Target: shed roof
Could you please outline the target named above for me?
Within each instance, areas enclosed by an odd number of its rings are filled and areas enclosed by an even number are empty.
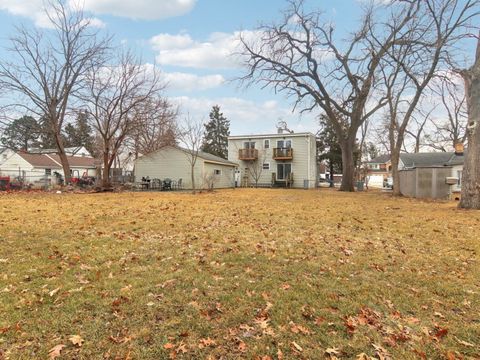
[[[206,152],[200,151],[198,151],[198,157],[202,159],[207,162],[215,163],[224,165],[229,166],[234,166],[234,167],[238,166],[238,164],[227,160],[218,156]],[[160,152],[166,149],[167,148],[175,149],[188,153],[192,153],[192,151],[188,149],[178,146],[167,146],[165,147],[157,150],[152,152],[152,153],[144,155],[144,156],[148,156],[154,153]],[[143,157],[142,155],[139,159]]]
[[[238,166],[238,164],[227,160],[218,156],[206,152],[200,151],[198,153],[198,157],[199,157],[208,162],[220,163],[225,165],[232,166]],[[179,149],[183,151],[191,153],[191,150],[180,147],[176,147]]]
[[[438,166],[445,166],[450,160],[454,154],[453,152],[432,152],[430,153],[416,153],[410,154],[404,153],[400,155],[400,159],[407,168],[419,167]]]

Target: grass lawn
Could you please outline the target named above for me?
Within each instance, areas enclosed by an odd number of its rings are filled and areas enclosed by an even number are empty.
[[[454,359],[480,359],[480,212],[458,210],[454,203],[428,202],[405,199],[393,199],[388,195],[373,192],[349,194],[329,190],[248,190],[222,190],[211,194],[160,193],[78,194],[20,194],[0,195],[0,359],[264,359]]]

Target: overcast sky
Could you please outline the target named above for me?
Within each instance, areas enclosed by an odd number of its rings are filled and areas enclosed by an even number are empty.
[[[231,135],[275,132],[275,124],[281,119],[286,120],[290,128],[296,131],[316,131],[316,113],[300,115],[291,111],[292,102],[268,89],[263,90],[253,87],[240,89],[238,83],[230,80],[241,74],[242,70],[230,55],[235,46],[235,40],[239,31],[252,31],[260,24],[274,21],[280,17],[286,2],[281,0],[84,0],[85,9],[95,25],[114,35],[119,46],[129,46],[141,56],[145,63],[157,63],[170,85],[166,94],[181,105],[182,113],[207,118],[212,105],[218,104],[231,123]],[[48,24],[42,8],[43,0],[0,0],[0,45],[6,46],[8,35],[14,31],[13,25],[20,22],[30,22],[41,27]],[[355,28],[360,15],[360,0],[309,0],[310,5],[319,6],[325,12],[324,16],[335,23],[338,31],[345,36]]]

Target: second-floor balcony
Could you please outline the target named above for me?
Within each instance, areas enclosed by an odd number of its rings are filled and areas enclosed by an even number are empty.
[[[258,150],[253,148],[248,148],[244,149],[240,149],[239,152],[239,160],[250,161],[252,161],[257,160],[258,156]]]
[[[273,151],[273,159],[276,160],[292,160],[293,158],[293,149],[290,147],[286,147],[288,148],[274,148]]]

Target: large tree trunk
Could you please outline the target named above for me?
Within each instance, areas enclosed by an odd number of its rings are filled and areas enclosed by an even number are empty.
[[[192,193],[194,194],[196,193],[195,182],[194,165],[192,165],[191,168],[191,177],[192,189]]]
[[[476,61],[472,68],[466,71],[462,74],[465,82],[465,90],[467,102],[468,116],[467,136],[468,146],[464,162],[461,196],[459,207],[470,209],[480,209],[480,38],[477,44]]]
[[[353,192],[354,190],[354,179],[355,169],[354,156],[353,151],[355,138],[354,141],[347,139],[341,144],[342,156],[342,180],[340,188],[340,191]]]
[[[330,176],[330,181],[331,179],[329,187],[334,187],[334,168],[333,161],[331,160],[329,160]]]
[[[63,141],[60,134],[56,133],[55,134],[55,139],[57,147],[57,152],[59,156],[62,167],[64,174],[65,180],[65,184],[70,184],[71,182],[71,172],[69,164],[68,159],[65,152]]]
[[[396,196],[400,196],[402,195],[400,191],[400,176],[399,169],[400,153],[400,149],[396,147],[393,147],[391,153],[391,164],[392,168],[393,188],[393,195]]]
[[[110,188],[110,164],[109,153],[106,151],[105,150],[103,156],[104,168],[102,174],[102,187],[106,189]]]

